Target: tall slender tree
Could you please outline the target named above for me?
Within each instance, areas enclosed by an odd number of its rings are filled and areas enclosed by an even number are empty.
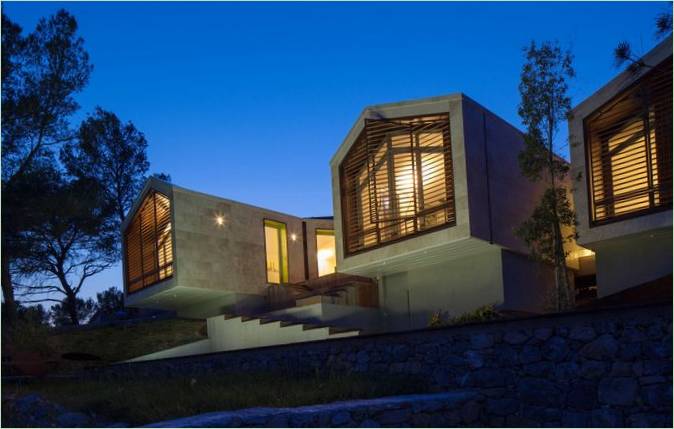
[[[564,310],[572,305],[566,266],[564,245],[573,235],[565,236],[562,232],[562,227],[575,225],[575,217],[568,199],[565,179],[568,172],[568,164],[555,154],[554,148],[555,138],[560,124],[565,122],[570,111],[571,101],[568,95],[568,80],[574,77],[571,52],[562,50],[557,43],[545,42],[538,45],[533,41],[525,51],[526,60],[522,69],[519,90],[521,98],[518,112],[527,129],[524,149],[519,155],[519,162],[522,173],[532,181],[543,181],[546,187],[542,197],[531,216],[515,231],[529,246],[534,255],[550,262],[554,265],[555,279],[555,306],[557,311]]]
[[[14,262],[34,244],[27,241],[30,235],[24,233],[33,227],[28,222],[32,217],[22,216],[30,211],[29,202],[33,195],[20,193],[28,189],[25,184],[32,181],[31,177],[52,174],[39,171],[44,168],[49,169],[55,162],[53,149],[72,138],[73,134],[68,125],[68,118],[79,108],[73,97],[87,84],[92,69],[83,41],[77,34],[77,24],[73,16],[61,9],[55,15],[40,20],[34,31],[26,36],[22,36],[22,29],[3,14],[2,19],[2,247],[2,285],[3,297],[10,312],[6,319],[11,325],[15,319],[14,282],[12,276]]]

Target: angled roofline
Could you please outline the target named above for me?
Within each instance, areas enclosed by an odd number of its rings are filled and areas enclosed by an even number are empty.
[[[596,99],[609,99],[633,83],[651,70],[653,66],[657,65],[672,55],[672,36],[671,34],[639,59],[651,67],[642,67],[636,71],[631,71],[629,68],[620,73],[571,109],[572,118],[578,115],[584,117],[595,110]]]

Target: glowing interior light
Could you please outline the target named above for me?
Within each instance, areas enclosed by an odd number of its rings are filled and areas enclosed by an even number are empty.
[[[220,215],[219,215],[215,217],[215,221],[218,226],[220,226],[224,225],[224,217]]]
[[[297,239],[297,235],[294,233],[293,232],[290,236],[290,237],[292,241],[296,241]]]

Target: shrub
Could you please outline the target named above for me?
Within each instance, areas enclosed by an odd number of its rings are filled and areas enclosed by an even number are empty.
[[[480,322],[499,319],[503,317],[500,313],[496,311],[493,304],[490,304],[479,307],[473,311],[467,312],[457,317],[451,317],[447,311],[438,310],[431,315],[428,325],[430,327],[437,327],[459,325],[469,323]]]

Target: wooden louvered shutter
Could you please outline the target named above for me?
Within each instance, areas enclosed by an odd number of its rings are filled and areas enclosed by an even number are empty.
[[[345,157],[340,167],[340,175],[345,253],[350,254],[408,236],[412,234],[455,222],[451,152],[448,114],[410,118],[366,120],[364,129]]]
[[[151,192],[145,198],[129,224],[125,233],[125,241],[126,273],[128,292],[134,292],[171,276],[173,272],[173,254],[171,224],[170,201],[167,197],[156,192]]]
[[[663,62],[588,118],[585,124],[587,133],[593,222],[601,222],[659,207],[672,206],[672,178],[671,173],[672,151],[672,57]]]

